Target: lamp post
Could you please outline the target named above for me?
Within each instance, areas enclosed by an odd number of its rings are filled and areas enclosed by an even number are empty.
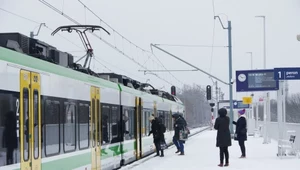
[[[214,16],[214,19],[218,18],[223,29],[227,29],[228,31],[228,45],[229,61],[229,88],[230,104],[230,119],[233,120],[233,91],[232,86],[233,82],[232,75],[232,37],[231,32],[232,28],[231,25],[231,21],[228,20],[228,24],[227,28],[225,27],[224,26],[219,16]],[[230,123],[230,131],[232,135],[233,133],[233,125],[231,121]]]
[[[265,96],[264,103],[264,134],[264,139],[263,143],[266,144],[270,142],[270,140],[268,138],[268,126],[270,119],[270,111],[269,106],[270,108],[269,101],[269,94],[267,91],[264,96]],[[266,69],[266,28],[265,23],[266,17],[264,16],[254,16],[257,18],[262,18],[263,20],[263,32],[264,36],[263,40],[264,46],[264,69]]]

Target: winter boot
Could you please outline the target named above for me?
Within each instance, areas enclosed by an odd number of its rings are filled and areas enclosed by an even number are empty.
[[[179,156],[180,155],[185,155],[184,152],[180,152]]]
[[[227,163],[224,165],[225,167],[229,166],[229,163]]]
[[[164,152],[165,151],[161,150],[161,154],[160,157],[164,157]]]
[[[181,151],[178,150],[174,153],[179,153]]]
[[[222,167],[223,167],[223,163],[221,163],[217,166]]]

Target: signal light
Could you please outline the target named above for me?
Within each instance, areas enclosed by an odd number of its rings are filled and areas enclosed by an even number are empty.
[[[206,87],[206,96],[207,100],[211,100],[211,87],[212,86],[208,85]]]
[[[175,86],[171,86],[171,94],[175,96],[176,96],[176,90]]]

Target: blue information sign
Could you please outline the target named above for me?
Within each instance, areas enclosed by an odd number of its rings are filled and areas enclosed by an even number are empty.
[[[279,85],[278,81],[274,79],[274,70],[272,69],[268,69],[270,70],[244,70],[236,71],[236,91],[238,92],[257,91],[271,91],[278,90]]]
[[[298,67],[290,67],[288,68],[275,68],[274,71],[274,79],[277,80],[299,80],[300,78],[300,68]]]
[[[243,104],[243,101],[234,101],[233,104],[233,108],[236,109],[246,109],[250,108],[250,105],[248,104]]]

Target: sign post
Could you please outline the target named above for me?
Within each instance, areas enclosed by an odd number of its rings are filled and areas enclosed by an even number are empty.
[[[236,86],[237,92],[261,91],[277,91],[279,87],[278,80],[277,82],[274,78],[274,70],[272,69],[266,69],[262,70],[246,70],[236,71],[236,75],[237,81]],[[270,114],[271,113],[267,114],[269,106],[270,103],[265,101],[264,114],[264,142],[262,143],[268,143],[268,132],[267,134],[268,125],[267,120],[270,120]],[[264,99],[267,100],[267,99],[268,98]]]
[[[278,120],[279,135],[278,140],[278,145],[280,145],[282,140],[286,137],[286,104],[285,97],[286,99],[285,88],[285,81],[288,80],[300,80],[300,67],[290,67],[286,68],[274,68],[274,78],[279,81],[279,89],[277,93],[277,100]],[[278,147],[278,156],[282,156],[285,155],[284,150],[283,150]]]

